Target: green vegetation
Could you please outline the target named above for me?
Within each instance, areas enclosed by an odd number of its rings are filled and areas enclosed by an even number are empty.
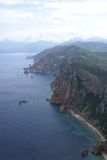
[[[107,94],[106,96],[107,89],[106,84],[107,86],[107,53],[105,52],[93,51],[76,46],[72,45],[74,46],[59,46],[46,50],[39,55],[35,57],[35,61],[36,65],[34,64],[33,66],[35,71],[33,72],[38,71],[38,67],[41,68],[41,71],[48,72],[53,74],[57,77],[57,81],[60,86],[53,86],[55,87],[53,96],[56,97],[60,96],[61,90],[61,88],[63,93],[63,88],[72,86],[70,87],[70,93],[66,93],[68,98],[64,100],[65,104],[70,108],[70,107],[75,111],[79,113],[83,116],[85,117],[101,130],[104,134],[105,135],[107,135],[107,99],[106,101]]]
[[[86,70],[94,75],[100,80],[106,82],[107,82],[107,53],[97,52],[86,52],[86,53],[81,55],[80,58],[73,62],[73,67],[76,69],[81,69]]]

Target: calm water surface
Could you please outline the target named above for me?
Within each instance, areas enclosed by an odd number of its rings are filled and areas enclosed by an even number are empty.
[[[52,106],[45,100],[46,97],[50,97],[52,93],[49,86],[53,79],[50,75],[42,75],[38,74],[34,75],[31,79],[31,75],[25,76],[23,73],[23,67],[28,65],[28,64],[32,63],[32,60],[25,60],[26,54],[18,54],[14,55],[2,54],[0,56],[0,160],[80,160],[85,159],[80,156],[80,152],[82,148],[87,147],[90,149],[92,145],[96,140],[95,136],[90,130],[85,128],[82,124],[70,117],[67,117],[66,114],[61,114],[58,107]],[[96,157],[89,155],[85,160],[101,160],[101,157]],[[21,99],[25,99],[28,100],[28,103],[22,105],[18,105],[18,101]]]

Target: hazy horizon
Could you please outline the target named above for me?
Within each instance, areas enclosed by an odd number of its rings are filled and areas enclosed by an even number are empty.
[[[56,41],[60,42],[75,38],[75,37],[79,37],[85,39],[92,37],[98,37],[105,38],[107,39],[107,1],[103,0],[60,0],[62,1],[54,0],[3,0],[5,1],[0,0],[0,40],[6,40],[4,39],[13,40],[20,40],[18,41],[25,40],[37,41],[39,40]]]

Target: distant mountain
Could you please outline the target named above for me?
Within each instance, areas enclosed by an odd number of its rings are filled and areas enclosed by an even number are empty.
[[[107,39],[98,37],[94,37],[86,39],[75,37],[77,38],[70,39],[69,41],[65,41],[64,44],[67,44],[77,42],[94,42],[107,43]]]
[[[72,43],[80,47],[88,49],[92,51],[96,51],[107,52],[107,43],[100,42],[96,42],[90,41],[91,42],[87,41],[87,42],[78,41],[76,42]]]
[[[43,40],[39,41],[12,41],[7,40],[3,41],[0,41],[0,53],[23,53],[21,52],[26,53],[39,53],[45,50],[46,49],[51,48],[57,45],[58,45],[60,44],[58,43],[57,43],[49,41],[41,41]],[[105,39],[97,38],[93,38],[85,40],[80,38],[75,38],[69,41],[63,42],[63,43],[59,45],[61,46],[68,46],[75,45],[83,48],[88,49],[92,51],[96,51],[107,52],[107,40]],[[40,54],[39,56],[41,56]]]
[[[98,37],[91,37],[93,38],[89,38],[85,40],[87,41],[90,42],[88,41],[94,42],[98,42],[107,43],[107,39]]]
[[[65,45],[68,46],[75,45],[83,48],[88,49],[92,51],[96,51],[107,52],[107,40],[103,41],[105,42],[99,41],[102,39],[97,40],[99,39],[92,39],[94,38],[85,40],[80,39],[76,39],[65,42],[60,45],[65,46]],[[94,41],[91,41],[92,40]]]
[[[0,53],[20,53],[24,52],[29,53],[36,53],[40,52],[45,49],[48,48],[52,47],[58,44],[50,41],[38,41],[34,42],[30,41],[11,41],[7,40],[5,41],[0,41]]]

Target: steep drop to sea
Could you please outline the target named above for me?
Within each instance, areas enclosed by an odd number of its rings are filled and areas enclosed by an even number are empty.
[[[25,76],[22,72],[23,66],[28,66],[28,64],[33,62],[30,60],[25,60],[26,54],[6,55],[1,54],[0,57],[0,159],[5,160],[32,160],[49,160],[47,159],[56,160],[82,160],[83,158],[80,154],[82,148],[87,147],[89,150],[91,147],[97,140],[93,132],[87,128],[80,122],[69,116],[69,117],[64,113],[59,113],[59,106],[53,107],[46,101],[46,97],[50,97],[52,93],[50,87],[51,82],[53,81],[53,77],[48,75],[42,74],[33,74],[33,79],[30,74]],[[90,154],[85,160],[100,160],[103,158],[94,156]],[[26,99],[27,103],[22,105],[18,105],[18,101],[21,99]]]
[[[106,140],[107,132],[107,81],[107,62],[107,54],[104,52],[92,51],[75,46],[71,45],[72,46],[59,46],[49,49],[46,50],[40,53],[39,56],[35,56],[35,62],[31,67],[27,68],[25,68],[25,73],[49,73],[55,76],[55,79],[51,85],[52,90],[53,94],[50,99],[50,104],[60,106],[60,111],[63,112],[70,110],[75,113],[81,116],[82,117],[99,130],[99,133],[102,133],[104,137],[103,141],[106,141],[100,144],[100,150],[98,149],[100,153],[104,152],[107,153],[107,144]]]

